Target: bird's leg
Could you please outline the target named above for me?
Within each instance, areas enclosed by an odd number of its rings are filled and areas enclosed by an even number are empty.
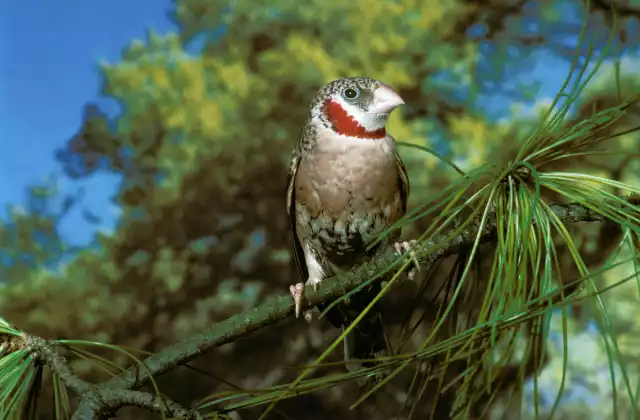
[[[317,287],[325,277],[324,271],[321,264],[316,256],[316,254],[308,244],[305,244],[304,249],[304,254],[305,260],[308,270],[308,278],[306,281],[306,285],[311,285],[317,293]],[[303,297],[305,284],[301,283],[297,283],[297,284],[290,286],[290,292],[293,298],[295,305],[295,310],[296,318],[298,318],[300,314],[302,299]],[[311,317],[311,312],[305,314],[305,318],[308,322]]]
[[[317,293],[318,289],[318,285],[320,284],[323,279],[320,277],[312,277],[310,276],[306,283],[306,285],[311,285],[316,293]],[[313,319],[313,309],[309,310],[304,313],[304,317],[307,322],[311,322]]]
[[[300,314],[301,309],[302,299],[304,295],[304,289],[305,285],[301,282],[294,285],[291,285],[289,289],[295,304],[295,313],[297,319]],[[306,282],[306,285],[311,285],[317,293],[317,287],[322,282],[322,278],[310,276]],[[308,317],[305,312],[305,319],[310,320],[310,313]]]
[[[415,277],[416,273],[420,271],[420,267],[419,262],[416,255],[415,247],[417,243],[417,240],[411,240],[407,241],[403,241],[394,243],[394,247],[396,251],[399,255],[403,255],[405,252],[409,254],[415,266],[408,270],[407,276],[411,281]]]

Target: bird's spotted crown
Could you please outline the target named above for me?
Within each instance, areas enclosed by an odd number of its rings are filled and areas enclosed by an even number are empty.
[[[402,103],[400,97],[390,88],[377,80],[363,77],[355,78],[342,78],[329,83],[319,90],[312,104],[310,117],[318,121],[338,134],[354,138],[369,139],[380,139],[386,137],[386,131],[385,127],[389,113],[396,106]],[[375,104],[377,97],[376,90],[382,87],[393,95],[398,104],[388,109],[377,110]]]

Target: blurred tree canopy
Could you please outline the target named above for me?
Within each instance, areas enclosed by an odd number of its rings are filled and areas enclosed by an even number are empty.
[[[58,264],[69,245],[55,232],[62,214],[50,211],[42,194],[24,211],[13,211],[0,227],[0,277],[5,283],[0,299],[3,317],[34,334],[98,340],[152,351],[252,307],[270,295],[281,294],[298,279],[291,258],[284,194],[287,162],[308,111],[308,103],[320,85],[338,77],[364,75],[377,78],[395,87],[408,105],[393,115],[388,129],[398,141],[431,147],[466,170],[486,162],[501,164],[513,158],[523,135],[535,125],[548,103],[535,101],[541,82],[530,77],[530,70],[545,54],[571,59],[585,9],[581,1],[354,0],[271,1],[267,8],[248,1],[176,0],[170,12],[178,27],[177,33],[159,34],[150,31],[146,40],[132,40],[117,63],[102,63],[102,95],[119,103],[121,113],[111,117],[96,104],[87,104],[81,126],[56,156],[70,178],[83,178],[101,170],[121,175],[120,187],[113,199],[123,210],[115,232],[97,234],[94,243]],[[222,347],[194,364],[242,388],[263,388],[296,377],[286,366],[304,364],[322,351],[337,333],[321,322],[307,323],[289,320]],[[588,32],[598,31],[596,50],[600,51],[613,24],[610,6],[618,13],[612,57],[623,56],[621,67],[607,61],[579,100],[568,123],[614,104],[618,97],[615,74],[619,74],[623,93],[640,91],[638,51],[640,10],[621,2],[593,2]],[[402,388],[349,412],[348,405],[359,393],[348,386],[283,401],[277,406],[291,418],[392,418],[402,405]],[[610,140],[619,154],[579,158],[571,163],[581,170],[639,185],[638,134],[631,134]],[[411,204],[421,203],[460,176],[433,157],[412,148],[401,148],[412,182]],[[628,364],[637,364],[640,354],[634,338],[640,330],[637,294],[630,283],[605,295],[604,299],[618,302],[610,315]],[[178,401],[188,402],[228,387],[224,382],[180,368],[159,380],[165,392]],[[620,239],[616,230],[605,223],[574,232],[588,263],[599,264]],[[582,334],[593,315],[586,306],[572,308],[572,335]],[[587,412],[599,412],[595,418],[611,418],[610,390],[590,390],[602,398]],[[638,108],[607,129],[622,131],[639,125]],[[390,308],[405,302],[414,286],[404,285],[388,302]],[[573,400],[562,403],[563,417],[585,412]],[[405,232],[405,237],[425,229],[429,220],[423,220]],[[606,283],[620,279],[613,272],[597,280]],[[543,386],[556,389],[559,378],[553,377]],[[603,351],[593,365],[607,363]],[[550,366],[563,356],[552,352]],[[143,418],[140,412],[129,412],[130,418]],[[391,315],[390,324],[402,321]]]

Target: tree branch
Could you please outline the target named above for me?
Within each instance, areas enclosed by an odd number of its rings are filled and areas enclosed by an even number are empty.
[[[23,335],[24,342],[66,385],[78,395],[81,403],[73,416],[73,420],[90,420],[107,417],[123,406],[138,406],[156,412],[184,418],[194,418],[196,411],[189,410],[176,403],[149,393],[132,390],[147,383],[151,376],[156,377],[209,351],[214,348],[236,340],[252,332],[291,316],[294,312],[294,305],[289,294],[271,298],[261,305],[245,313],[236,315],[216,324],[207,331],[193,335],[181,342],[171,345],[148,357],[144,362],[148,369],[141,369],[137,364],[104,383],[96,385],[84,381],[73,372],[64,357],[60,355],[58,344],[27,334]],[[311,287],[305,288],[305,309],[331,301],[354,289],[377,273],[395,263],[401,263],[393,250],[389,250],[380,257],[341,275],[325,279],[315,292]],[[480,217],[460,234],[450,239],[451,232],[439,235],[422,245],[436,251],[418,256],[420,264],[429,267],[438,260],[457,253],[474,243],[480,228]],[[550,207],[557,217],[565,223],[590,222],[604,222],[605,217],[579,204],[557,204]],[[494,214],[489,217],[484,230],[480,235],[480,242],[484,244],[496,236],[496,219]],[[640,199],[632,199],[629,203],[640,206]]]
[[[25,347],[30,350],[54,372],[61,379],[65,386],[75,392],[82,400],[82,404],[73,416],[73,420],[89,420],[109,416],[118,409],[124,406],[135,406],[145,408],[154,412],[167,414],[174,417],[191,418],[195,413],[168,399],[163,399],[149,393],[125,389],[110,388],[91,384],[78,377],[71,369],[67,361],[60,353],[59,349],[60,345],[36,336],[25,334],[22,337]]]

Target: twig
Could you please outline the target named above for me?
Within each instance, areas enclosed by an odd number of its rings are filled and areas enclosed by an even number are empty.
[[[65,386],[73,391],[82,398],[83,403],[74,414],[73,420],[91,420],[108,416],[122,406],[138,406],[159,413],[163,412],[169,416],[187,418],[193,418],[195,413],[190,411],[176,403],[149,393],[125,389],[109,388],[91,384],[78,377],[71,369],[67,361],[60,353],[58,344],[36,336],[25,334],[23,336],[26,348],[30,350],[54,372],[61,379]]]

